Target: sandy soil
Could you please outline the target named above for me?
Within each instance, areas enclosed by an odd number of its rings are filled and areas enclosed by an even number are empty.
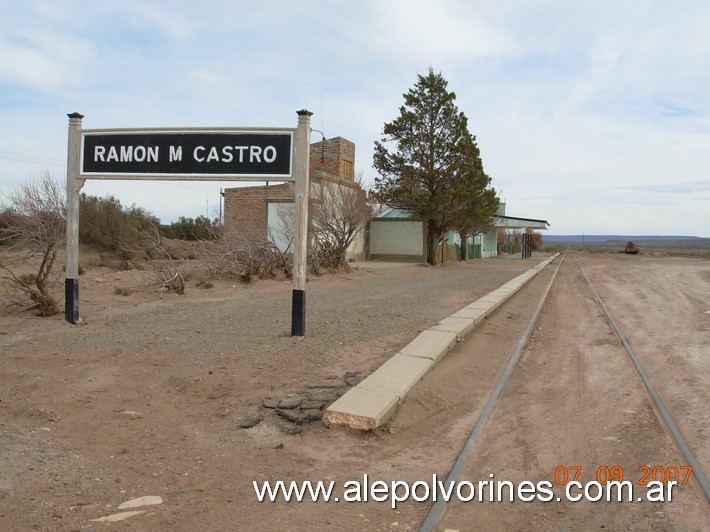
[[[25,315],[2,315],[0,330],[0,455],[0,530],[75,530],[110,527],[117,530],[361,529],[417,530],[431,505],[410,500],[393,509],[385,503],[257,502],[253,480],[334,480],[339,487],[349,480],[430,480],[433,474],[445,478],[525,327],[553,271],[550,266],[454,349],[412,392],[390,423],[376,431],[363,434],[317,422],[293,424],[262,405],[268,399],[343,392],[355,378],[367,375],[421,331],[531,267],[536,261],[500,258],[434,268],[411,265],[389,268],[361,264],[353,273],[312,278],[307,287],[307,337],[290,338],[290,283],[263,280],[248,288],[223,281],[206,290],[191,285],[185,297],[140,291],[146,272],[122,272],[90,263],[81,279],[81,314],[87,325],[71,326],[58,317],[45,319]],[[670,466],[681,461],[571,261],[567,258],[541,319],[537,333],[488,423],[464,474],[466,478],[551,479],[556,465],[579,464],[587,473],[614,460],[633,476],[642,464]],[[698,259],[597,255],[579,258],[627,335],[701,463],[710,464],[708,405],[710,313],[710,261]],[[472,503],[447,507],[439,525],[456,529],[586,529],[591,527],[700,530],[708,527],[708,504],[691,484],[671,504]],[[91,520],[118,513],[118,504],[142,495],[162,496],[163,504],[141,508],[147,512],[111,526]]]
[[[655,411],[624,350],[590,292],[574,259],[578,258],[634,350],[697,459],[707,468],[710,463],[708,431],[710,427],[709,400],[710,360],[696,355],[710,337],[708,294],[708,261],[567,255],[532,338],[462,473],[462,478],[511,480],[550,481],[563,502],[457,503],[448,507],[438,524],[453,529],[470,530],[474,521],[484,529],[584,530],[597,529],[626,530],[708,530],[708,501],[693,481],[677,490],[672,503],[637,502],[636,497],[644,493],[638,483],[644,473],[642,466],[681,466],[685,463]],[[581,467],[579,482],[589,482],[615,465],[623,469],[625,479],[636,485],[634,502],[564,502],[563,492],[555,482],[555,472],[559,465],[571,473]]]

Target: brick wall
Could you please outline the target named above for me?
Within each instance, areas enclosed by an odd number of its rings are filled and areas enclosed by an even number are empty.
[[[286,203],[295,201],[291,184],[270,186],[239,187],[224,189],[224,224],[235,227],[247,238],[256,242],[266,240],[268,232],[268,203]],[[335,137],[327,144],[315,143],[311,145],[310,158],[310,197],[318,197],[322,186],[327,183],[338,183],[350,187],[358,187],[354,180],[354,168],[355,144],[341,137]]]
[[[293,201],[293,193],[289,184],[284,185],[243,187],[226,189],[224,196],[224,224],[235,227],[248,239],[255,242],[265,241],[267,237],[268,201]]]
[[[355,145],[350,141],[341,137],[335,137],[328,140],[328,144],[317,143],[311,144],[310,159],[310,177],[312,180],[318,177],[321,172],[332,176],[341,177],[350,180],[354,180]]]

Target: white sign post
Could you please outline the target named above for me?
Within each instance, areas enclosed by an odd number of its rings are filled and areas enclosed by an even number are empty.
[[[295,200],[295,240],[293,274],[292,311],[292,336],[305,336],[305,310],[306,296],[305,292],[308,242],[307,241],[308,217],[310,142],[310,118],[313,113],[303,110],[298,112],[299,119],[296,134],[295,151],[295,173],[296,177],[294,186]]]
[[[79,282],[78,278],[79,250],[79,192],[86,179],[105,179],[195,181],[294,181],[296,216],[292,312],[292,336],[305,336],[305,288],[307,248],[309,168],[310,152],[310,111],[300,110],[297,128],[217,128],[82,130],[83,115],[75,113],[69,115],[67,174],[67,258],[65,288],[65,320],[75,324],[79,318]]]
[[[68,148],[67,161],[67,206],[66,239],[67,248],[66,259],[65,300],[65,320],[75,324],[79,317],[79,300],[78,295],[79,289],[78,268],[79,260],[78,256],[79,250],[79,192],[84,182],[79,176],[81,129],[83,115],[77,113],[69,114]]]

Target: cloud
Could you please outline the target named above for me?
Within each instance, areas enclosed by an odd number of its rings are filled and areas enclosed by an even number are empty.
[[[0,121],[0,151],[57,159],[66,156],[66,112],[81,111],[86,128],[223,126],[288,127],[295,126],[297,109],[314,111],[313,126],[329,136],[341,135],[356,143],[356,171],[372,179],[372,148],[384,124],[397,117],[403,95],[430,66],[444,75],[480,144],[485,167],[497,189],[504,189],[511,215],[550,220],[553,232],[612,231],[616,222],[624,229],[649,227],[652,232],[710,233],[707,162],[710,139],[710,39],[706,38],[710,4],[690,2],[683,6],[658,0],[643,2],[518,2],[446,0],[292,1],[283,0],[228,2],[109,0],[98,2],[63,0],[32,0],[0,3]],[[164,219],[201,214],[216,195],[210,184],[202,192],[159,184],[155,193],[134,194],[136,187],[106,181],[100,192],[115,190],[124,203],[141,203]],[[0,187],[37,171],[36,165],[0,158]]]
[[[125,21],[128,26],[146,33],[156,32],[175,41],[186,42],[194,35],[194,20],[184,6],[167,4],[163,8],[157,3],[150,3],[140,0],[122,0],[118,2],[112,2],[104,6],[98,5],[99,9],[103,7],[106,17],[113,17],[117,15]]]
[[[695,180],[682,182],[628,186],[624,186],[612,187],[617,189],[644,192],[668,194],[693,194],[705,192],[710,192],[710,178],[703,180]]]
[[[413,2],[406,0],[396,0],[384,1],[375,0],[369,4],[369,31],[365,30],[366,40],[372,53],[405,59],[416,65],[439,65],[455,60],[489,58],[503,55],[513,49],[513,39],[503,27],[497,27],[486,20],[480,11],[466,2],[447,0]]]
[[[91,42],[62,32],[44,32],[38,34],[24,30],[5,35],[0,42],[0,85],[14,84],[42,92],[50,92],[69,87],[75,87],[86,81],[87,74],[95,58],[94,47]]]

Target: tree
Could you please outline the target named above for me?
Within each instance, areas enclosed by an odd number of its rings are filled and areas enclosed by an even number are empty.
[[[458,232],[461,240],[461,260],[467,260],[467,243],[468,237],[484,233],[490,229],[497,211],[499,202],[494,188],[490,187],[491,179],[484,171],[479,149],[475,144],[475,137],[472,137],[473,142],[468,143],[467,152],[465,159],[467,164],[462,167],[456,183],[456,205],[453,210],[452,217],[452,228]]]
[[[347,269],[346,255],[347,251],[359,232],[363,230],[373,215],[373,207],[363,186],[363,180],[361,174],[355,181],[356,187],[343,183],[325,181],[311,185],[311,197],[309,203],[309,237],[308,258],[313,272],[318,273],[321,267],[334,269],[343,268]],[[289,250],[294,238],[295,210],[292,203],[282,203],[277,208],[278,226],[271,230],[270,238],[272,242],[281,246],[284,253]]]
[[[4,272],[0,279],[13,294],[21,294],[23,298],[15,303],[29,306],[42,316],[50,316],[60,312],[58,303],[54,294],[55,284],[52,276],[58,252],[64,242],[66,209],[63,188],[46,173],[38,179],[26,182],[7,195],[4,207],[2,229],[0,239],[9,243],[10,249],[19,252],[9,259],[22,266],[36,257],[40,260],[35,274],[18,275],[17,268],[11,269],[8,261],[0,262],[0,269]]]
[[[372,216],[372,208],[367,199],[366,191],[361,188],[362,180],[358,178],[356,187],[352,187],[342,184],[323,182],[310,205],[310,240],[319,264],[328,268],[338,268],[347,267],[346,252],[358,233],[364,228]]]
[[[542,234],[531,229],[528,229],[526,232],[531,235],[532,241],[532,250],[537,251],[542,250],[543,246],[543,238]]]
[[[407,211],[427,221],[427,263],[437,264],[437,251],[446,231],[452,227],[455,212],[467,201],[462,195],[469,195],[463,182],[474,177],[469,172],[480,160],[474,137],[468,132],[468,119],[455,105],[456,94],[447,90],[448,83],[440,73],[436,75],[431,68],[426,76],[418,75],[418,82],[404,96],[405,103],[400,109],[400,116],[393,121],[384,125],[383,140],[375,142],[374,166],[378,171],[373,191],[376,200],[395,208]],[[396,145],[393,151],[388,150],[386,143]]]

